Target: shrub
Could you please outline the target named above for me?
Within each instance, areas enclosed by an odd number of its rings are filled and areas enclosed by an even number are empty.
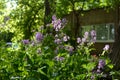
[[[105,71],[109,73],[112,68],[112,66],[110,63],[109,59],[104,59],[104,53],[107,53],[107,48],[104,48],[105,50],[100,58],[100,61],[99,59],[95,59],[90,53],[90,52],[95,49],[91,48],[92,45],[94,45],[96,38],[96,33],[93,29],[90,33],[92,34],[90,35],[89,36],[89,32],[85,32],[85,33],[83,36],[83,38],[78,37],[76,43],[78,44],[76,47],[76,49],[73,47],[69,41],[70,39],[70,37],[64,33],[63,29],[65,26],[65,19],[63,20],[57,19],[56,16],[52,16],[53,20],[51,24],[48,26],[51,32],[47,33],[43,35],[42,32],[36,32],[35,36],[34,36],[33,40],[31,40],[25,39],[18,43],[17,44],[18,47],[14,48],[13,46],[8,48],[4,46],[4,44],[2,43],[3,46],[0,46],[1,47],[0,57],[0,79],[3,80],[15,79],[22,80],[50,80],[48,79],[55,80],[89,80],[93,79],[94,80],[100,77],[100,78],[104,75],[103,73],[105,72],[104,67],[105,67],[110,70],[107,70]],[[91,36],[91,38],[89,38],[87,37]]]

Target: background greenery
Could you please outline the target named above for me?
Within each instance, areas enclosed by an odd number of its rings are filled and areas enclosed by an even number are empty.
[[[89,54],[94,49],[90,47],[95,44],[92,42],[81,44],[77,44],[72,53],[70,52],[69,48],[73,47],[73,44],[72,46],[69,39],[67,42],[62,41],[61,44],[58,44],[54,43],[55,38],[55,34],[63,35],[58,37],[62,39],[65,33],[62,29],[60,32],[55,32],[53,27],[52,20],[52,15],[55,15],[54,14],[60,18],[60,20],[71,12],[75,12],[77,10],[84,11],[96,8],[104,8],[108,9],[111,8],[115,9],[114,8],[119,5],[119,1],[117,0],[0,0],[0,79],[3,80],[50,80],[48,79],[55,80],[72,80],[70,79],[84,80],[94,78],[94,80],[101,78],[103,78],[107,74],[106,78],[119,79],[119,71],[114,71],[113,66],[110,62],[109,58],[106,56],[107,55],[108,51],[104,51],[105,55],[101,55],[95,57]],[[103,59],[106,63],[104,70],[103,70],[99,73],[98,74],[96,68],[97,68],[99,60],[99,59]],[[40,42],[38,43],[35,38],[35,36],[36,32],[40,32],[44,35],[44,39]],[[25,44],[22,41],[27,39],[29,42]],[[9,46],[6,42],[13,42]],[[96,69],[95,70],[94,74],[92,70]],[[10,2],[12,6],[10,8]],[[56,52],[55,50],[57,50],[57,54]],[[64,48],[67,47],[67,49]]]

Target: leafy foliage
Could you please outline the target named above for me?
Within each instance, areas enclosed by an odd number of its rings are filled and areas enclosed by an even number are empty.
[[[62,20],[58,19],[54,16],[53,18],[52,25],[51,23],[48,27],[50,28],[51,32],[44,35],[40,32],[37,32],[34,37],[33,35],[33,40],[23,40],[16,44],[17,43],[12,43],[12,46],[5,46],[6,44],[2,42],[1,41],[0,59],[0,79],[21,79],[28,80],[32,79],[36,80],[40,79],[45,80],[51,79],[64,80],[68,80],[75,79],[80,80],[91,79],[91,78],[93,75],[95,79],[103,77],[102,76],[104,71],[100,70],[101,72],[98,73],[97,69],[104,69],[104,67],[111,62],[106,61],[108,62],[106,64],[102,64],[96,65],[98,64],[99,59],[96,59],[89,53],[94,49],[90,47],[94,44],[94,41],[90,41],[93,40],[88,38],[89,37],[88,32],[85,33],[83,38],[81,39],[79,38],[77,42],[78,44],[77,48],[75,50],[69,42],[70,37],[66,35],[63,31],[63,28],[65,27],[65,23],[63,26],[63,24]],[[110,69],[108,68],[105,69],[108,73],[112,68],[111,66]],[[94,37],[95,37],[95,33],[94,32]],[[102,60],[104,57],[104,55],[102,55],[103,56]],[[97,67],[96,69],[95,67],[97,65]],[[92,37],[93,35],[93,34],[91,35]],[[106,50],[105,50],[106,52],[108,51]],[[87,43],[85,42],[88,41]],[[109,65],[110,66],[113,64]]]
[[[99,60],[97,57],[94,57],[89,53],[94,49],[90,47],[95,44],[94,43],[93,39],[88,39],[88,31],[83,37],[78,39],[77,44],[78,44],[76,48],[73,47],[70,42],[70,37],[65,33],[64,33],[63,29],[65,25],[63,21],[54,17],[52,24],[45,25],[49,28],[50,34],[45,32],[47,32],[47,30],[43,30],[42,26],[38,26],[44,24],[44,1],[42,0],[37,1],[35,0],[15,0],[16,4],[16,8],[12,10],[9,16],[9,20],[8,20],[3,23],[7,32],[11,32],[15,34],[14,35],[13,41],[18,41],[16,42],[12,42],[12,45],[8,46],[5,42],[1,41],[0,44],[0,79],[3,80],[17,79],[26,80],[31,80],[29,79],[38,80],[46,80],[50,79],[61,80],[69,80],[73,79],[82,80],[88,80],[92,78],[97,79],[104,77],[104,74],[108,73],[113,69],[113,65],[110,63],[109,59],[105,57],[106,52],[108,51],[104,51],[102,56],[100,56],[100,59],[105,60],[106,64],[98,64]],[[62,17],[67,14],[74,10],[87,10],[95,8],[113,6],[113,3],[116,3],[115,0],[68,0],[70,1],[64,0],[56,0],[55,4],[51,3],[49,4],[56,7],[55,13],[60,17]],[[115,74],[119,75],[119,72],[113,71],[111,73],[112,76],[113,74],[113,80],[115,75]],[[1,17],[2,17],[0,22],[4,21],[4,16],[0,16]],[[4,5],[0,5],[1,7],[0,8],[4,8]],[[43,31],[47,34],[42,35]],[[38,35],[35,33],[40,33],[40,35]],[[103,66],[101,67],[97,67],[101,65]],[[3,30],[4,29],[0,27],[0,29],[2,29]],[[92,36],[91,38],[92,38],[96,39]],[[0,15],[1,13],[1,9],[0,10]],[[49,2],[51,1],[53,0],[49,0]],[[35,34],[38,36],[34,36]],[[4,10],[2,13],[3,14]],[[22,39],[24,38],[25,40]]]
[[[75,11],[78,10],[83,10],[83,11],[92,9],[97,8],[103,8],[103,7],[105,8],[110,6],[112,7],[118,4],[115,3],[119,3],[119,1],[113,0],[68,0],[70,1],[64,0],[58,0],[52,1],[54,0],[48,0],[48,1],[50,5],[49,7],[50,7],[51,12],[49,16],[44,16],[45,14],[45,1],[41,0],[37,1],[33,0],[24,0],[26,1],[20,0],[13,0],[13,4],[11,0],[7,0],[2,0],[1,3],[5,3],[5,2],[6,1],[7,4],[10,1],[14,8],[8,11],[7,9],[7,13],[5,16],[9,16],[10,20],[6,21],[5,27],[6,25],[6,30],[15,34],[13,40],[18,40],[16,41],[23,39],[23,38],[30,39],[32,35],[35,35],[31,32],[34,31],[32,30],[37,31],[40,26],[38,25],[44,25],[45,20],[49,22],[51,22],[51,18],[52,14],[56,14],[57,16],[62,17],[66,15],[75,10]],[[4,14],[6,13],[6,11],[3,11],[4,5],[2,6],[1,4],[1,9]],[[2,16],[1,21],[2,19],[1,23],[3,21],[4,17]]]

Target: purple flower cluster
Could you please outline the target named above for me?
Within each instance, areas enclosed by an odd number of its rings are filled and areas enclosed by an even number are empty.
[[[105,60],[100,59],[98,62],[98,65],[91,71],[94,73],[98,73],[98,74],[103,72],[104,69],[106,64]]]
[[[91,33],[91,40],[92,42],[96,42],[96,32],[97,31],[93,30],[89,33]]]
[[[96,41],[96,31],[94,30],[93,29],[90,33],[90,35],[89,34],[89,32],[86,31],[84,34],[83,38],[78,37],[77,40],[78,45],[79,44],[83,44],[89,40],[89,38],[91,35],[91,41],[94,42]]]
[[[89,32],[85,32],[84,35],[84,37],[82,39],[82,43],[86,42],[89,36]]]
[[[62,22],[59,18],[58,20],[54,14],[52,17],[52,23],[55,30],[55,31],[59,31],[62,27],[63,28],[66,22],[66,19],[62,19]]]
[[[61,44],[63,42],[61,40],[57,38],[57,40],[56,38],[54,42],[57,44]]]
[[[61,44],[63,42],[67,42],[70,38],[70,37],[66,35],[62,36],[58,36],[56,33],[54,42],[57,44]],[[62,34],[61,33],[61,35],[62,35]]]
[[[87,40],[87,35],[82,38],[78,37],[77,39],[77,43],[80,44],[84,44]]]
[[[72,53],[74,49],[74,47],[72,46],[68,46],[70,45],[64,47],[65,49],[66,50],[70,53]]]
[[[52,23],[55,30],[55,31],[59,31],[60,30],[62,26],[61,25],[61,20],[56,18],[54,15],[53,18]]]
[[[40,42],[43,40],[43,35],[39,32],[37,32],[35,36],[37,41]]]
[[[104,51],[110,50],[108,49],[110,48],[108,44],[104,46],[106,47],[103,48]]]
[[[106,64],[104,60],[99,60],[97,68],[97,72],[96,70],[97,73],[101,73],[104,68]]]
[[[25,44],[29,44],[29,40],[25,40],[27,39],[21,41],[23,42],[21,43]]]
[[[62,57],[56,56],[55,59],[57,61],[62,61],[66,58]]]
[[[106,64],[104,60],[99,60],[98,65],[98,69],[103,69],[105,65]]]
[[[57,44],[61,44],[62,42],[62,41],[56,33],[54,42]]]

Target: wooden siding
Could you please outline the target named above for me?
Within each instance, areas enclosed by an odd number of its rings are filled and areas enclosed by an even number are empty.
[[[119,14],[120,16],[119,10],[120,12],[120,8],[115,8],[117,9],[104,10],[106,9],[95,9],[87,11],[81,11],[81,13],[79,13],[79,20],[81,21],[79,21],[81,25],[81,26],[90,25],[98,24],[109,23],[114,23],[115,25],[115,34],[117,29],[117,28],[119,24],[119,16],[120,18]],[[72,12],[67,16],[66,17],[68,21],[68,29],[70,30],[71,34],[75,35],[74,34],[74,31],[76,23],[76,19],[74,14]],[[95,45],[95,48],[98,50],[94,52],[99,53],[101,53],[105,45],[105,44],[109,44],[112,49],[113,42],[105,42],[101,43],[97,42]]]

